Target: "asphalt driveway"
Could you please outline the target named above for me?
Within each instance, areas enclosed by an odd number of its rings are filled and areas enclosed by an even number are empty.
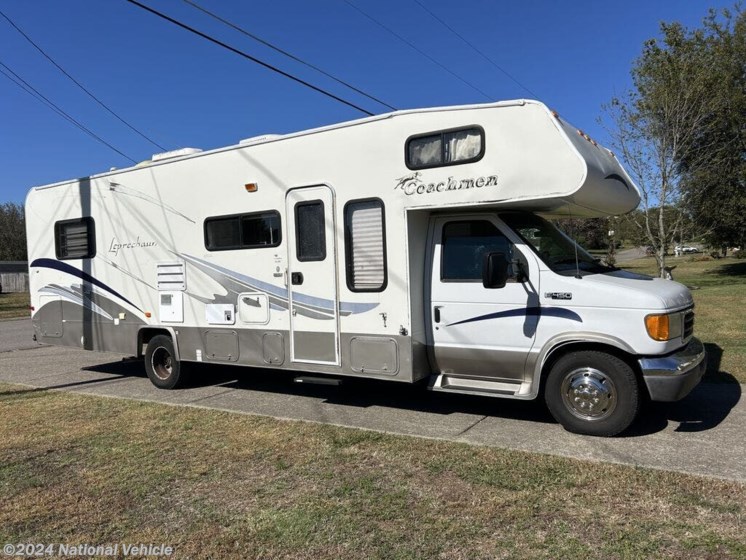
[[[746,425],[746,405],[741,397],[745,386],[737,384],[702,384],[688,397],[677,403],[649,405],[633,428],[622,437],[610,439],[579,436],[568,433],[553,421],[541,403],[482,398],[429,392],[422,387],[363,380],[346,381],[340,386],[298,384],[293,382],[294,374],[262,369],[203,366],[191,387],[174,391],[157,390],[147,378],[141,362],[113,354],[95,353],[69,348],[39,346],[32,342],[30,320],[0,321],[0,381],[28,385],[30,390],[59,390],[185,406],[193,406],[286,419],[311,421],[420,437],[433,438],[608,462],[670,470],[746,482],[746,447],[742,444]]]

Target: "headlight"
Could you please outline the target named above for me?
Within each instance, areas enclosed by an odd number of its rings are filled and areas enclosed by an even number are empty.
[[[683,330],[683,323],[682,314],[678,312],[677,313],[661,314],[656,314],[645,316],[645,324],[648,335],[653,339],[659,341],[668,341],[682,336]]]

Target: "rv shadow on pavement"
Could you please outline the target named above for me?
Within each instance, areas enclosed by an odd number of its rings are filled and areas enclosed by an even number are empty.
[[[346,377],[340,385],[321,385],[292,382],[301,372],[199,364],[192,366],[190,381],[184,389],[218,386],[239,391],[251,391],[317,399],[340,406],[366,408],[374,406],[446,415],[457,413],[554,424],[555,422],[541,400],[523,401],[434,392],[428,391],[424,385],[413,385]],[[741,398],[741,387],[730,374],[721,372],[720,380],[727,376],[733,381],[729,383],[702,383],[683,400],[673,403],[646,403],[637,421],[620,437],[638,437],[653,434],[663,430],[672,422],[679,424],[674,431],[683,432],[698,432],[712,429],[722,422]],[[120,361],[91,366],[84,370],[121,377],[147,377],[141,360],[127,359]],[[277,416],[286,416],[283,410],[277,410]]]
[[[632,427],[620,436],[624,437],[643,436],[658,432],[667,427],[670,422],[677,423],[676,432],[701,432],[714,428],[726,419],[730,412],[741,399],[741,385],[735,381],[731,383],[701,383],[686,397],[680,401],[669,403],[660,403],[650,402],[646,403],[638,419]]]

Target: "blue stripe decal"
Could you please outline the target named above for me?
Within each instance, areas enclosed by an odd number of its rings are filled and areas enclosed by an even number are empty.
[[[101,288],[124,301],[142,313],[142,310],[129,300],[102,282],[87,273],[76,268],[64,262],[53,259],[41,258],[33,261],[29,266],[34,267],[47,268],[60,271],[69,274],[89,283]]]
[[[510,317],[537,316],[556,317],[576,321],[582,323],[581,317],[575,312],[565,308],[545,307],[546,308],[536,307],[531,308],[518,308],[505,311],[497,312],[475,317],[446,325],[448,327],[468,323]]]

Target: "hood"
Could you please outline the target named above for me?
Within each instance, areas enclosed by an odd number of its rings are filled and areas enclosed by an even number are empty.
[[[611,300],[621,306],[629,308],[674,311],[693,305],[693,301],[691,293],[687,287],[675,281],[652,277],[623,270],[585,276],[581,279],[585,286],[595,285],[598,291],[606,293]]]

